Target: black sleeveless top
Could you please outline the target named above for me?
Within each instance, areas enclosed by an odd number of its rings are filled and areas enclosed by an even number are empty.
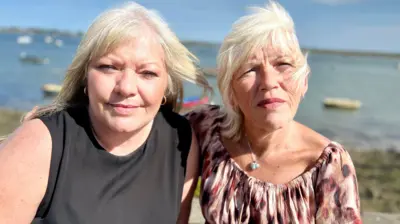
[[[189,122],[184,118],[166,108],[161,108],[154,120],[152,129],[146,142],[134,152],[125,156],[115,156],[104,150],[98,143],[92,133],[87,109],[76,108],[66,110],[41,119],[50,131],[52,139],[52,148],[51,165],[47,190],[33,222],[35,224],[45,223],[58,224],[84,224],[161,223],[176,223],[179,212],[184,180],[186,162],[191,143],[191,130]]]

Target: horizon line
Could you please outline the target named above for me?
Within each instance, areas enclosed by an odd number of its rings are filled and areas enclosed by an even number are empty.
[[[326,53],[347,55],[362,56],[374,56],[393,57],[397,58],[400,57],[400,52],[392,52],[381,50],[372,50],[350,49],[343,49],[337,48],[335,49],[327,47],[323,48],[306,46],[300,47],[304,51],[308,51],[320,53]],[[34,32],[33,34],[53,34],[55,33],[62,36],[81,36],[86,32],[81,30],[76,30],[53,28],[27,27],[13,26],[0,26],[0,33],[27,34]],[[182,43],[191,44],[196,44],[215,45],[219,45],[222,43],[218,41],[204,40],[199,40],[187,39],[179,38]]]

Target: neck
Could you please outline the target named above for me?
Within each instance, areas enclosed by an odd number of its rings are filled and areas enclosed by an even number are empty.
[[[105,125],[103,125],[99,122],[96,122],[91,116],[92,131],[95,137],[98,142],[104,149],[110,153],[118,156],[122,156],[130,154],[136,150],[145,142],[149,135],[152,127],[153,121],[146,125],[140,129],[132,132],[117,132],[111,129]]]
[[[258,157],[264,157],[265,155],[283,150],[287,150],[289,148],[288,141],[291,135],[294,124],[294,122],[292,121],[283,126],[278,128],[265,128],[253,125],[249,122],[245,122],[244,127],[245,134],[254,154]]]

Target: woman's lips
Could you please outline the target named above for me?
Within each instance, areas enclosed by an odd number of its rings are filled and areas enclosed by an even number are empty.
[[[259,107],[265,108],[268,109],[275,109],[279,107],[285,103],[286,101],[280,98],[268,98],[260,101],[257,105]]]
[[[111,106],[116,113],[122,115],[128,115],[132,114],[135,110],[135,109],[139,107],[138,105],[126,104],[114,104],[110,103],[107,105]]]

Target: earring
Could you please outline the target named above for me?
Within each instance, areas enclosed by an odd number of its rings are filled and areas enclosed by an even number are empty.
[[[161,105],[166,105],[164,104],[168,101],[167,100],[166,96],[163,96],[163,101],[162,99]]]
[[[87,95],[87,89],[88,88],[84,87],[84,94]]]

